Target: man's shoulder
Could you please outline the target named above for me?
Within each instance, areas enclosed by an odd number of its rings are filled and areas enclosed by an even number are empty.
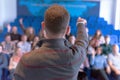
[[[44,56],[42,49],[38,48],[40,49],[33,50],[27,53],[22,56],[21,60],[23,64],[31,64],[29,65],[35,64],[39,62],[40,62],[40,59],[41,61],[43,54]]]

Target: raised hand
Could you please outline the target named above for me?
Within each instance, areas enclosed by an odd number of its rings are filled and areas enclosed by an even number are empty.
[[[20,18],[19,21],[20,24],[23,24],[23,18]]]
[[[79,23],[87,24],[87,21],[84,19],[80,17],[78,17],[77,21],[77,25]]]
[[[11,31],[11,27],[10,24],[7,24],[6,28],[7,26],[7,32],[10,32]]]

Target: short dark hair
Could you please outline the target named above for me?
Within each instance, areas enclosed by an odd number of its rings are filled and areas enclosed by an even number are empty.
[[[5,38],[9,36],[11,37],[10,34],[6,34],[5,37]]]
[[[52,33],[56,34],[63,33],[65,30],[69,23],[70,18],[69,14],[65,8],[56,4],[50,7],[46,10],[44,18],[45,24],[45,25],[47,29],[48,30]]]
[[[106,35],[105,38],[110,38],[110,36],[108,35]]]

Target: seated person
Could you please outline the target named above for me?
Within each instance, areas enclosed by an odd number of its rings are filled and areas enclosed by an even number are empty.
[[[69,42],[74,45],[76,38],[75,36],[71,34],[68,39]]]
[[[107,72],[109,73],[110,71],[110,69],[107,63],[107,62],[106,58],[102,55],[101,56],[102,52],[102,48],[100,46],[96,47],[96,56],[94,52],[91,59],[92,70],[91,75],[92,77],[97,79],[98,80],[109,80],[106,73]],[[106,69],[106,72],[105,71]]]
[[[3,47],[3,53],[8,54],[10,54],[14,52],[15,47],[15,43],[11,41],[11,39],[10,35],[6,35],[5,37],[5,41],[4,41],[1,43]]]
[[[108,58],[108,62],[111,69],[111,78],[114,78],[111,80],[120,80],[120,56],[119,49],[118,45],[113,45],[112,48],[112,54],[109,54]]]
[[[2,78],[3,73],[3,69],[7,69],[8,64],[8,60],[6,56],[7,55],[2,52],[3,50],[3,48],[1,44],[0,46],[0,80],[4,80]]]
[[[27,28],[26,29],[23,23],[23,18],[20,18],[19,22],[20,24],[20,26],[24,33],[28,38],[27,39],[28,42],[32,42],[33,41],[35,36],[35,32],[32,26],[30,26]]]
[[[102,54],[106,56],[108,56],[108,54],[112,53],[112,45],[110,43],[110,36],[106,35],[108,36],[105,36],[105,43],[103,44],[101,44],[102,50],[103,51]]]
[[[11,27],[9,23],[7,26],[7,29],[8,33],[11,37],[11,41],[17,42],[21,40],[21,36],[18,32],[18,30],[17,26],[13,26],[11,30]]]
[[[10,72],[9,80],[10,78],[12,80],[13,78],[14,70],[15,70],[18,63],[20,59],[23,54],[20,48],[16,48],[15,52],[11,58],[10,57],[10,62],[8,68]]]
[[[21,40],[17,45],[17,47],[21,48],[22,52],[22,53],[26,53],[30,51],[31,49],[31,45],[27,40],[27,36],[26,35],[22,35]]]

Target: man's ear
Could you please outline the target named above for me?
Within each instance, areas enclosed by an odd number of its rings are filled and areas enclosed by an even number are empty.
[[[45,26],[45,22],[43,21],[41,22],[42,30],[44,30]]]
[[[69,35],[71,31],[70,26],[67,26],[66,31],[66,35]]]

